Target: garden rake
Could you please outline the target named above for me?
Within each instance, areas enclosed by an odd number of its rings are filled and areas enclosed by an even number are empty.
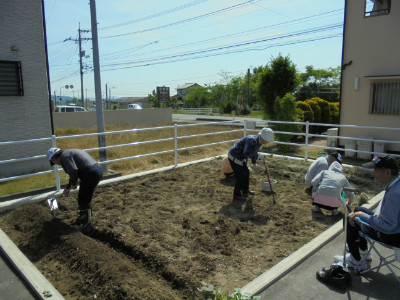
[[[274,191],[273,191],[270,178],[267,166],[265,162],[265,159],[263,162],[265,169],[265,173],[266,173],[270,188],[270,190],[272,194],[273,200],[273,204],[276,204],[276,201],[274,195]]]

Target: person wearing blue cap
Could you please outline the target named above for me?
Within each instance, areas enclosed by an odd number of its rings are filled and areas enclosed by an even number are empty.
[[[79,216],[77,222],[74,227],[78,230],[85,233],[89,233],[91,228],[92,204],[93,192],[102,178],[102,169],[92,157],[85,151],[78,149],[71,149],[63,150],[59,148],[53,147],[48,150],[47,155],[46,155],[51,165],[57,164],[62,166],[63,170],[69,175],[69,181],[64,189],[63,194],[68,195],[71,189],[76,189],[78,178],[80,181],[80,186],[78,196],[78,208]]]
[[[373,172],[375,180],[385,185],[385,192],[375,211],[362,207],[356,207],[353,213],[348,215],[348,223],[351,224],[347,228],[346,240],[350,253],[346,254],[346,262],[347,266],[360,271],[366,270],[368,266],[365,261],[371,257],[368,257],[368,241],[357,233],[361,230],[366,232],[376,240],[383,242],[385,244],[400,248],[400,232],[400,215],[400,181],[398,165],[396,161],[389,156],[383,157],[376,156],[372,161],[363,165],[366,168],[374,168]],[[338,255],[334,257],[335,262],[343,262],[345,257]],[[356,219],[357,216],[363,221],[371,225],[372,227],[361,225]]]

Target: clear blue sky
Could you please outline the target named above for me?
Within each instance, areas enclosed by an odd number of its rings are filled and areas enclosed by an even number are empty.
[[[244,76],[249,68],[264,66],[273,58],[279,55],[289,56],[300,72],[304,71],[307,64],[321,69],[340,66],[341,55],[344,7],[344,0],[331,1],[319,0],[174,0],[167,1],[153,0],[116,0],[110,1],[96,0],[99,43],[102,95],[105,95],[105,84],[110,88],[111,97],[133,97],[146,96],[158,86],[170,86],[171,96],[176,93],[176,88],[186,83],[211,84],[224,83],[227,77]],[[62,95],[80,97],[79,54],[77,39],[79,23],[82,30],[91,30],[91,25],[89,0],[45,0],[45,5],[51,88],[58,96],[61,88]],[[89,57],[84,59],[84,65],[89,68],[84,75],[84,84],[85,96],[94,98],[94,80],[93,71],[92,42],[89,40],[82,43],[82,48]],[[81,34],[83,38],[91,38],[91,32]],[[65,89],[65,85],[73,85],[74,89]]]

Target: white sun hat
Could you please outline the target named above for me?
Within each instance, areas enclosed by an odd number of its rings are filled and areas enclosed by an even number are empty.
[[[54,155],[62,149],[55,147],[53,147],[49,149],[46,155],[47,159],[50,161],[51,165],[54,165],[51,160]]]
[[[274,133],[272,129],[267,127],[264,127],[259,133],[259,134],[263,140],[270,142],[273,142],[274,140]]]

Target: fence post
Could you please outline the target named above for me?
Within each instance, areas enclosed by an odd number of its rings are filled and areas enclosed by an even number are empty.
[[[309,121],[306,121],[306,126],[305,141],[305,161],[309,160],[308,159],[308,142],[309,126]]]
[[[176,124],[174,124],[174,144],[175,160],[175,167],[177,167],[178,163],[178,125]]]
[[[57,191],[60,191],[61,187],[60,182],[60,177],[58,169],[58,165],[57,164],[53,164],[55,165],[53,166],[56,178],[56,185]],[[52,142],[52,147],[57,147],[56,144],[56,136],[54,135],[53,134],[51,138]]]
[[[244,128],[244,136],[247,136],[247,124],[246,120],[243,120],[244,126],[243,124]]]

